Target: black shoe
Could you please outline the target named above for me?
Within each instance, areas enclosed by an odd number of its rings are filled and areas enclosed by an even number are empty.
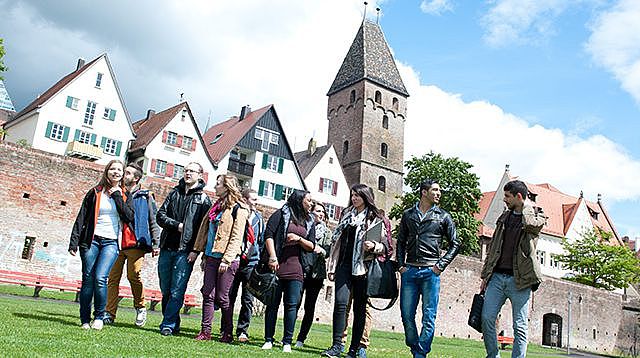
[[[351,350],[351,348],[346,355],[345,357],[348,358],[356,358],[357,356],[357,352],[355,350]]]
[[[332,358],[336,358],[340,357],[343,350],[343,346],[341,345],[333,345],[333,346],[326,350],[321,353],[321,356],[326,357]]]

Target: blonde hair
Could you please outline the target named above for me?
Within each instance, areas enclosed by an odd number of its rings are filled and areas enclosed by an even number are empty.
[[[115,160],[112,160],[106,165],[100,180],[97,185],[100,186],[107,191],[113,187],[108,177],[108,172],[115,163],[122,165],[123,175],[124,177],[124,172],[125,166],[123,162],[117,159],[113,159]],[[123,187],[123,183],[121,178],[119,183],[120,187],[124,188]]]
[[[226,190],[226,194],[224,196],[220,197],[222,209],[228,209],[234,206],[238,202],[242,201],[242,194],[238,186],[238,182],[236,177],[232,175],[222,174],[217,176],[217,179],[222,178],[222,183]]]

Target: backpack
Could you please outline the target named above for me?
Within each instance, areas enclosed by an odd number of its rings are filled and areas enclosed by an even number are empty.
[[[244,233],[242,241],[242,245],[240,257],[241,263],[247,264],[250,258],[253,254],[254,246],[256,242],[255,234],[252,226],[248,219],[247,219]],[[240,204],[236,204],[233,209],[232,216],[235,222],[237,215],[238,208],[240,207]]]

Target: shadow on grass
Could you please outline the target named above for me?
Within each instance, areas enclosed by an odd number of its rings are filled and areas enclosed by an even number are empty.
[[[56,322],[66,325],[73,326],[79,326],[79,318],[69,315],[65,315],[53,314],[46,312],[45,314],[25,313],[13,313],[13,316],[25,319],[37,320],[41,321]],[[75,319],[72,321],[59,318],[55,316],[68,317],[72,317]]]

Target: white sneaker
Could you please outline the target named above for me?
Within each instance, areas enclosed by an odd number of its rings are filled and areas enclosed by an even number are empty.
[[[143,308],[136,309],[136,314],[135,325],[139,327],[143,327],[145,325],[147,317],[147,313],[146,308],[143,307]]]
[[[273,343],[269,341],[268,341],[264,343],[262,347],[263,350],[268,350],[272,349],[273,345]]]
[[[101,330],[103,327],[103,320],[99,319],[95,319],[90,327],[96,330]]]
[[[284,344],[283,347],[283,352],[286,353],[290,353],[292,352],[291,345],[289,344]]]
[[[304,343],[300,341],[296,341],[295,346],[297,348],[302,348],[304,345]]]
[[[88,323],[83,323],[81,326],[82,329],[86,329],[87,330],[91,328],[90,324]]]

